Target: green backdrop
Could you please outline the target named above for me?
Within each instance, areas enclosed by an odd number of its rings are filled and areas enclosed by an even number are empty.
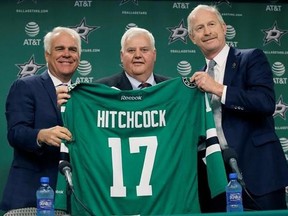
[[[173,77],[186,73],[190,75],[204,65],[204,59],[200,51],[189,39],[187,32],[187,16],[194,7],[200,3],[211,4],[216,4],[220,10],[228,26],[227,37],[228,44],[233,47],[246,48],[256,47],[262,49],[266,53],[273,70],[277,101],[274,117],[276,124],[276,130],[288,159],[288,125],[287,121],[288,99],[287,87],[288,47],[288,2],[275,0],[251,3],[243,1],[183,1],[179,0],[171,1],[114,0],[89,0],[85,1],[75,0],[2,0],[0,4],[0,46],[2,51],[0,61],[1,65],[0,78],[0,182],[0,198],[7,178],[13,152],[6,140],[5,100],[12,81],[22,76],[32,75],[41,73],[46,69],[43,48],[43,36],[55,26],[65,26],[75,28],[81,34],[83,51],[80,65],[73,79],[85,82],[91,82],[98,78],[116,73],[121,71],[120,56],[120,39],[126,29],[135,26],[146,28],[152,32],[156,40],[157,56],[155,72],[161,74]]]

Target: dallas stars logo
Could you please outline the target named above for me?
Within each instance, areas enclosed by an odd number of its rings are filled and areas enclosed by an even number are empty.
[[[18,4],[20,4],[24,2],[26,0],[18,0],[17,3]],[[33,0],[31,1],[35,4],[37,4],[37,0]]]
[[[231,7],[231,3],[227,0],[220,0],[216,2],[217,7],[218,6],[224,3],[228,5],[230,7]]]
[[[187,86],[189,88],[196,88],[196,86],[195,82],[191,83],[189,78],[187,77],[182,77],[182,81],[186,87]]]
[[[34,55],[32,55],[28,61],[23,64],[16,64],[16,65],[20,70],[18,74],[18,78],[29,76],[35,75],[38,71],[44,67],[45,67],[45,64],[38,64],[35,62]]]
[[[178,40],[180,40],[184,42],[186,44],[187,44],[187,40],[188,32],[187,28],[184,26],[184,22],[183,19],[182,19],[178,26],[172,27],[167,27],[167,31],[168,29],[171,33],[169,37],[169,43],[167,44],[170,44]]]
[[[97,26],[88,26],[86,23],[86,21],[85,16],[80,23],[81,24],[71,27],[70,28],[74,29],[87,44],[88,42],[88,38],[89,34],[95,30],[99,29],[101,27]]]
[[[281,94],[276,104],[276,108],[274,113],[273,116],[274,118],[278,116],[279,116],[283,119],[286,120],[286,113],[288,109],[288,104],[284,103],[282,95]]]
[[[120,5],[121,7],[124,3],[125,4],[131,1],[136,5],[138,6],[138,0],[121,0]]]
[[[265,45],[273,41],[277,43],[279,46],[281,45],[280,42],[281,37],[287,33],[287,30],[283,30],[279,29],[277,25],[277,21],[275,21],[273,27],[269,28],[271,29],[265,29],[261,31],[265,34],[265,38],[263,39],[264,43],[263,45]]]

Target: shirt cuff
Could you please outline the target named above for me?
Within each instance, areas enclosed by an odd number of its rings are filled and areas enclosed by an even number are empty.
[[[224,85],[223,91],[221,99],[221,103],[224,104],[225,104],[226,100],[226,97],[227,87],[228,86]]]

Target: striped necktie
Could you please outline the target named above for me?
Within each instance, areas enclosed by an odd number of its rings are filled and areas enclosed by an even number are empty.
[[[148,83],[144,82],[146,83],[142,83],[137,87],[141,89],[148,87],[152,86],[150,85],[152,84]]]
[[[68,86],[68,84],[66,83],[63,83],[59,84],[55,86],[56,88],[60,86]]]

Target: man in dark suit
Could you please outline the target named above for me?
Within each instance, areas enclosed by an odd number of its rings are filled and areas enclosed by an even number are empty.
[[[157,75],[153,73],[154,68],[154,64],[156,60],[156,55],[155,40],[153,35],[147,30],[142,28],[134,27],[126,31],[123,35],[121,39],[121,45],[120,56],[124,71],[114,75],[100,79],[95,82],[102,83],[111,87],[115,87],[121,90],[129,90],[152,86],[156,84],[169,79],[168,77]],[[68,88],[64,86],[57,89],[57,100],[58,106],[67,101],[71,97],[68,93]]]
[[[58,171],[58,165],[60,157],[60,151],[59,147],[62,139],[71,140],[71,133],[65,128],[61,126],[62,122],[59,110],[57,106],[57,99],[55,87],[62,83],[69,83],[74,72],[78,66],[81,52],[81,39],[77,32],[71,29],[63,27],[56,27],[44,37],[45,58],[49,69],[40,75],[31,76],[18,79],[11,86],[6,102],[6,113],[8,132],[8,141],[14,151],[14,155],[3,197],[1,204],[1,209],[5,211],[12,209],[28,207],[36,207],[36,191],[40,184],[40,177],[47,176],[50,178],[50,184],[55,191]]]
[[[122,73],[109,77],[98,80],[97,82],[116,87],[122,90],[127,90],[141,88],[143,83],[147,83],[148,86],[157,84],[158,83],[166,80],[169,78],[159,75],[153,74],[154,66],[156,59],[156,55],[155,40],[153,36],[150,32],[145,29],[141,28],[131,28],[124,33],[121,40],[121,49],[120,54],[121,60],[124,70]]]
[[[266,57],[262,51],[258,49],[236,49],[228,46],[225,41],[226,25],[218,10],[214,6],[198,5],[189,15],[187,19],[189,35],[192,42],[198,46],[204,55],[206,60],[207,66],[213,59],[216,63],[214,70],[214,78],[203,71],[198,71],[191,77],[191,81],[196,83],[199,89],[212,95],[211,104],[217,129],[217,133],[222,149],[228,148],[232,148],[237,152],[238,158],[238,164],[243,173],[243,177],[247,189],[257,204],[256,204],[244,193],[244,207],[247,209],[261,209],[265,210],[282,209],[286,209],[285,194],[285,188],[288,184],[288,167],[281,144],[275,132],[273,115],[275,108],[275,95],[272,71]]]

